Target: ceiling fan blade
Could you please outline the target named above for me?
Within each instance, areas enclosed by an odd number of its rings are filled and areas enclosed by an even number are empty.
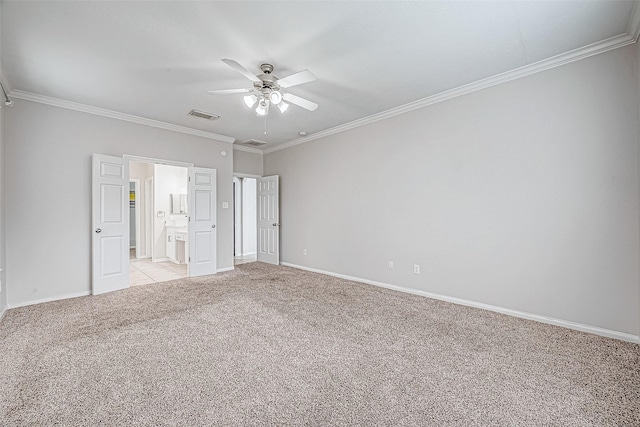
[[[277,81],[278,85],[283,88],[286,88],[317,80],[314,74],[307,70],[304,70],[299,72],[283,78]]]
[[[222,63],[223,62],[240,73],[247,78],[252,81],[256,83],[260,83],[262,82],[259,78],[237,62],[233,60],[229,59],[222,59]]]
[[[211,90],[207,92],[207,93],[211,95],[222,94],[227,94],[246,93],[253,92],[253,88],[250,88],[246,89],[236,89],[216,90]]]
[[[318,108],[318,104],[308,100],[289,93],[283,95],[284,100],[292,103],[297,105],[310,111],[314,111]]]

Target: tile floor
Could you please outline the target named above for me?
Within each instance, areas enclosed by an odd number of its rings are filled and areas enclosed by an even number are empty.
[[[140,259],[135,259],[135,250],[132,250],[130,256],[130,285],[135,286],[168,281],[188,277],[186,264],[177,264],[170,261],[153,263],[150,258]]]
[[[143,285],[173,280],[188,277],[187,264],[176,264],[170,261],[160,262],[153,263],[150,258],[138,259],[135,258],[135,249],[131,249],[130,254],[130,286]],[[256,255],[251,256],[244,256],[234,257],[234,265],[244,264],[258,261]]]

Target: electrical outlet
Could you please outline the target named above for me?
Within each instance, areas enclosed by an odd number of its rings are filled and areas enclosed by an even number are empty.
[[[307,248],[303,249],[303,255],[306,256],[307,254],[307,249],[305,249]]]
[[[420,274],[420,265],[414,264],[414,268],[413,272],[416,274]]]
[[[394,269],[394,263],[393,261],[389,261],[388,264],[388,268],[390,269]]]

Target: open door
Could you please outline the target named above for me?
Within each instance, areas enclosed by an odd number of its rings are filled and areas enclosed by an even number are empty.
[[[257,261],[278,265],[279,259],[279,176],[275,175],[266,177],[258,178],[257,187],[258,209],[258,248]]]
[[[97,154],[93,154],[92,179],[92,291],[94,295],[129,287],[129,177],[128,162],[121,158]]]
[[[189,217],[189,276],[199,276],[217,273],[216,254],[217,235],[216,230],[216,169],[189,167],[188,207]]]

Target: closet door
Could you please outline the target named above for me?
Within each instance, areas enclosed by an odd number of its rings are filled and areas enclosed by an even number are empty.
[[[278,265],[279,263],[279,230],[280,226],[279,213],[279,177],[276,175],[259,178],[257,182],[258,224],[258,248],[257,261]]]

